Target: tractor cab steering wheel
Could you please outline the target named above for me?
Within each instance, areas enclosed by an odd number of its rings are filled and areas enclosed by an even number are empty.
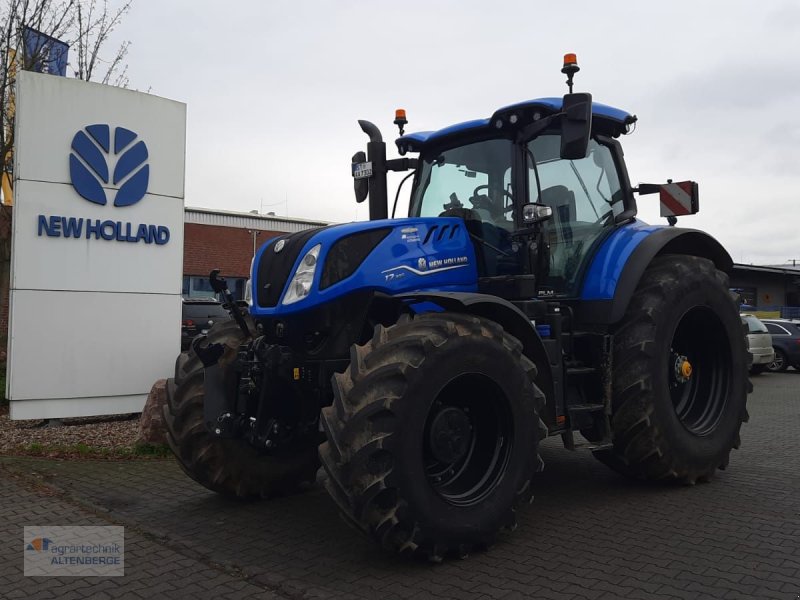
[[[513,200],[513,196],[506,190],[500,190],[504,196],[511,200],[511,205],[507,207],[500,207],[485,194],[480,194],[481,191],[489,189],[489,185],[483,184],[474,188],[472,196],[468,199],[475,210],[482,211],[493,221],[498,224],[506,220],[506,213],[514,211]]]

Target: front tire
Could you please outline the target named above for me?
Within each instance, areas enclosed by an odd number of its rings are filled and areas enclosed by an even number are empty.
[[[656,258],[646,270],[614,337],[612,425],[613,448],[595,454],[599,459],[621,473],[644,480],[670,480],[688,484],[710,479],[716,469],[727,467],[730,450],[740,446],[739,426],[747,420],[746,399],[749,385],[746,345],[737,308],[728,291],[728,277],[705,258],[679,255],[667,255]]]
[[[379,325],[371,342],[351,348],[351,363],[345,373],[334,375],[334,404],[321,412],[328,439],[319,452],[328,475],[327,488],[348,521],[391,552],[423,554],[436,561],[453,552],[463,556],[473,548],[491,544],[500,529],[515,527],[515,506],[530,499],[530,479],[543,464],[538,455],[538,440],[546,435],[546,428],[537,415],[544,398],[533,382],[537,370],[521,352],[521,344],[493,321],[455,313],[427,313],[386,328]]]
[[[175,378],[167,380],[167,403],[164,408],[168,442],[184,472],[190,477],[205,487],[224,496],[239,498],[263,498],[295,492],[314,483],[319,465],[317,447],[318,438],[301,441],[279,453],[267,454],[262,453],[242,439],[225,439],[212,436],[205,427],[203,408],[204,400],[204,377],[203,366],[193,349],[180,355],[176,361]],[[226,348],[219,362],[226,380],[235,377],[232,364],[239,347],[247,338],[235,322],[231,320],[214,324],[202,345],[220,343]],[[247,318],[248,327],[254,331],[253,322]]]

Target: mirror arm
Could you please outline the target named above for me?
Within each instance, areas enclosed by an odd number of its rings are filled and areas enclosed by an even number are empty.
[[[524,142],[528,141],[554,123],[556,119],[565,115],[565,112],[559,112],[534,122],[526,126],[519,131],[516,137],[518,143]]]
[[[660,184],[656,184],[640,183],[637,187],[632,190],[640,195],[644,195],[651,194],[660,193],[661,186]]]
[[[627,209],[622,212],[614,218],[614,223],[619,224],[628,221],[632,219],[636,216],[637,212],[635,209]]]
[[[417,168],[418,164],[418,159],[412,158],[402,158],[400,159],[392,159],[386,161],[386,171],[395,171],[395,172],[412,170]]]

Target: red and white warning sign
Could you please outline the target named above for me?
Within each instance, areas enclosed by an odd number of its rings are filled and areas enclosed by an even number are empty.
[[[661,217],[676,216],[694,214],[699,211],[699,196],[697,183],[692,181],[683,181],[664,184],[660,186],[660,213]]]

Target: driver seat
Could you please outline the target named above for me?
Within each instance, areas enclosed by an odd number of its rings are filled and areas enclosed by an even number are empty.
[[[571,244],[572,240],[572,229],[571,224],[576,221],[576,209],[575,194],[565,186],[561,185],[556,185],[541,190],[541,203],[551,207],[553,211],[554,223],[562,233],[563,239],[567,244]]]
[[[558,220],[564,222],[574,222],[576,219],[576,205],[574,193],[565,186],[561,185],[556,185],[543,189],[541,193],[542,197],[541,202],[551,207]]]

